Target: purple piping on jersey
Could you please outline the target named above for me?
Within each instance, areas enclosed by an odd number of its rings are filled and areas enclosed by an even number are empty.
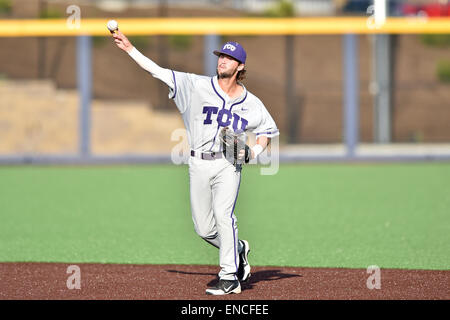
[[[220,97],[223,102],[222,110],[225,106],[225,99],[219,94],[214,85],[213,80],[215,78],[211,78],[211,83],[214,90],[216,94]]]
[[[238,188],[233,206],[232,212],[231,212],[232,226],[233,231],[234,247],[234,256],[235,260],[236,272],[234,276],[236,281],[236,275],[238,271],[237,256],[236,234],[234,227],[234,220],[233,216],[235,207],[237,200],[239,192],[241,180],[241,174],[239,174],[239,183]]]
[[[222,96],[218,93],[215,87],[213,82],[213,78],[211,78],[211,83],[214,90],[218,96],[222,99],[223,103],[222,109],[226,108],[225,107],[225,101]],[[231,113],[233,106],[240,104],[244,102],[247,96],[247,91],[243,99],[240,101],[231,105],[230,110]],[[215,143],[215,140],[217,136],[217,134],[219,130],[219,123],[218,125],[215,136],[214,137],[213,142],[209,150],[210,151],[211,151]]]
[[[171,70],[173,75],[174,85],[174,94],[172,98],[170,99],[175,99],[177,91],[177,89],[176,78],[173,70]]]
[[[244,102],[247,96],[247,91],[244,97],[241,101],[238,102],[233,104],[230,109],[230,112],[232,110],[233,106],[240,104]]]
[[[268,134],[273,134],[278,132],[280,130],[278,130],[271,132],[266,132],[258,133],[255,135]]]

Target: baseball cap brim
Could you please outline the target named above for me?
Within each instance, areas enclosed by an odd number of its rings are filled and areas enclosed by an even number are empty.
[[[217,56],[221,56],[219,55],[223,54],[227,56],[232,58],[240,63],[245,63],[241,61],[242,60],[237,59],[229,54],[230,53],[220,51],[218,50],[214,50],[213,53],[214,54]]]

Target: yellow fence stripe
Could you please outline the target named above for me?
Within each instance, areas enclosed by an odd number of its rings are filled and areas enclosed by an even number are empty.
[[[336,34],[355,33],[360,34],[383,33],[406,34],[431,33],[450,33],[450,18],[388,18],[382,26],[376,27],[372,19],[365,17],[331,17],[329,18],[123,18],[117,19],[120,28],[126,35],[187,34],[203,35],[208,34],[242,35],[327,34]],[[0,37],[54,36],[72,36],[84,34],[88,35],[105,36],[109,35],[106,25],[108,19],[87,19],[81,19],[80,29],[70,29],[66,19],[28,20],[0,20]]]

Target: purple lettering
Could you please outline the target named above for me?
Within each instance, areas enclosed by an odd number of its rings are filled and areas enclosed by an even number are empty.
[[[204,124],[212,124],[212,122],[211,115],[214,114],[212,113],[217,114],[218,111],[218,107],[210,106],[205,106],[202,113],[204,114],[207,113],[205,121],[204,119]]]
[[[225,127],[229,126],[231,122],[232,114],[230,110],[225,109],[221,109],[218,114],[217,119],[219,126],[224,127]],[[224,115],[226,115],[226,121],[223,120]]]
[[[238,128],[237,127],[238,123],[240,119],[240,116],[238,114],[234,113],[233,114],[233,124],[232,126],[234,131],[236,132]]]
[[[248,121],[246,119],[242,118],[241,119],[241,130],[244,131],[245,131],[246,128],[248,124]]]

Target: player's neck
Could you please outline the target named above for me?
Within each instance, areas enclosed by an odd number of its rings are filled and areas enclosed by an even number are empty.
[[[231,78],[218,78],[218,82],[222,90],[231,98],[235,98],[241,95],[243,91],[243,87],[236,81],[236,77],[235,76]]]

